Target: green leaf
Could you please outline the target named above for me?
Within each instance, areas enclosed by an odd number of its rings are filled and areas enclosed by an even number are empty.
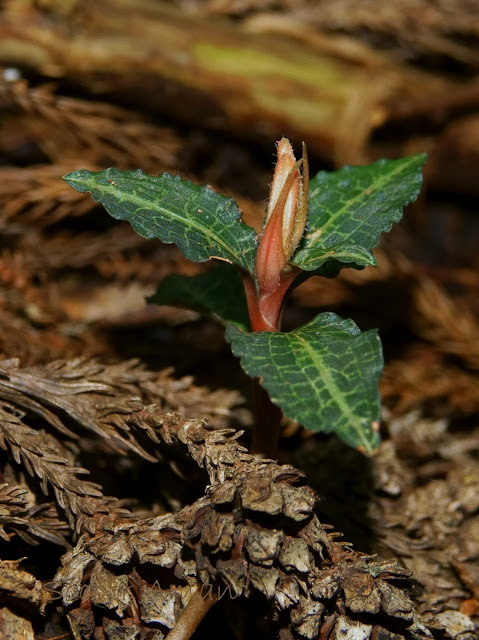
[[[393,223],[401,219],[403,207],[417,198],[422,184],[421,168],[426,159],[426,154],[419,154],[396,160],[380,160],[367,166],[346,167],[334,172],[320,172],[310,181],[308,218],[306,232],[291,263],[307,271],[317,271],[321,276],[321,267],[332,261],[357,268],[377,264],[370,250],[378,244],[380,234],[390,230]]]
[[[245,331],[250,329],[245,292],[241,278],[236,268],[227,264],[220,264],[204,273],[193,276],[173,275],[167,276],[159,286],[155,294],[148,298],[148,302],[163,305],[183,306],[189,308],[196,308],[212,316],[224,324],[232,323]]]
[[[136,232],[146,238],[158,238],[166,243],[175,243],[186,257],[193,261],[204,261],[214,258],[237,264],[252,274],[256,244],[256,232],[240,220],[241,214],[233,199],[223,196],[207,186],[198,186],[167,174],[156,177],[147,175],[140,171],[121,171],[111,168],[101,171],[78,170],[65,176],[66,182],[79,192],[90,192],[94,200],[103,204],[105,208],[114,218],[129,221]]]
[[[383,364],[381,344],[376,331],[361,332],[352,320],[343,320],[331,312],[319,315],[306,325],[289,333],[271,332],[244,333],[230,324],[226,332],[226,338],[231,344],[233,353],[240,358],[241,366],[250,377],[259,377],[260,384],[267,390],[273,403],[277,404],[287,416],[313,431],[334,432],[348,444],[371,452],[379,445],[379,437],[375,424],[379,422],[380,403],[378,386]]]

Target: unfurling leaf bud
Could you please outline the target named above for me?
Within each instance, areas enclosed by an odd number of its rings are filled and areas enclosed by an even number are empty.
[[[290,142],[284,137],[278,144],[277,153],[278,160],[275,169],[270,194],[270,200],[265,220],[265,224],[262,237],[259,244],[256,259],[255,271],[260,292],[271,292],[281,285],[282,272],[298,245],[303,235],[307,217],[308,185],[308,166],[306,148],[303,142],[303,158],[297,161]]]

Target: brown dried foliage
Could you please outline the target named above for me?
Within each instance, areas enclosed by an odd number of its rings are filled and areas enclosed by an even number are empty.
[[[219,425],[228,412],[227,407],[238,401],[238,394],[219,391],[215,394],[209,394],[207,389],[195,388],[190,377],[174,381],[167,371],[160,375],[150,372],[132,361],[106,366],[97,361],[77,359],[69,361],[56,361],[43,366],[20,368],[16,360],[0,362],[0,399],[1,403],[0,446],[11,454],[13,460],[39,479],[45,495],[51,490],[59,506],[64,510],[71,528],[79,532],[85,528],[91,529],[96,523],[89,517],[96,513],[115,513],[120,510],[115,501],[102,495],[99,486],[84,480],[79,476],[89,472],[76,464],[75,459],[85,445],[85,438],[101,439],[102,449],[109,456],[132,452],[153,463],[158,459],[139,442],[143,433],[151,441],[158,442],[157,430],[161,425],[165,414],[173,408],[186,407],[186,414],[198,411],[200,406],[213,416],[219,412]],[[13,510],[22,506],[5,498],[5,503]],[[190,397],[187,404],[182,400],[186,396]]]
[[[411,329],[421,341],[416,343],[401,360],[391,361],[386,366],[381,384],[383,396],[390,407],[399,415],[421,405],[434,405],[437,413],[455,413],[465,416],[476,414],[479,408],[479,394],[477,385],[479,329],[478,319],[472,308],[470,297],[477,289],[477,277],[471,284],[466,296],[451,296],[444,287],[430,278],[413,276],[411,287],[413,302],[413,313],[410,320]],[[452,277],[450,283],[454,287],[463,288],[459,278],[456,285]]]
[[[52,84],[30,87],[23,81],[10,82],[2,79],[0,83],[0,152],[5,164],[24,163],[24,153],[35,159],[28,167],[0,166],[0,323],[0,358],[19,357],[23,363],[41,363],[60,357],[104,353],[109,350],[99,333],[86,332],[71,326],[71,322],[90,321],[88,308],[83,312],[81,304],[85,297],[85,281],[81,270],[96,267],[99,277],[88,288],[101,291],[107,281],[117,277],[127,283],[136,274],[151,287],[172,268],[177,258],[170,258],[171,251],[159,250],[155,242],[141,254],[145,242],[127,226],[109,226],[107,219],[103,228],[99,230],[93,211],[95,205],[92,200],[71,190],[60,177],[78,167],[103,167],[105,163],[126,168],[142,167],[151,172],[159,172],[176,166],[181,143],[171,130],[148,123],[134,113],[106,104],[58,96]],[[81,234],[71,228],[72,220],[78,217],[85,219]],[[141,288],[134,299],[141,301],[145,291]],[[62,323],[66,330],[57,330]],[[121,289],[115,297],[122,298]]]
[[[40,480],[42,490],[46,493],[51,489],[57,502],[65,512],[71,527],[80,530],[85,526],[92,527],[91,523],[85,520],[85,516],[90,516],[94,514],[114,512],[114,499],[103,498],[99,485],[83,480],[78,476],[89,472],[74,465],[67,450],[59,444],[58,440],[41,431],[30,428],[17,416],[13,405],[3,402],[0,411],[1,420],[0,433],[0,447],[9,452],[16,463],[22,465],[30,475],[35,476]]]
[[[432,630],[446,629],[446,637],[476,638],[475,626],[468,616],[474,613],[470,600],[478,597],[477,565],[479,561],[479,492],[479,466],[477,460],[479,441],[477,428],[468,433],[450,433],[446,419],[433,420],[423,416],[417,411],[389,420],[388,429],[391,439],[383,444],[376,465],[376,483],[383,496],[379,503],[380,509],[375,515],[376,525],[384,546],[381,551],[388,547],[416,577],[424,590],[415,597],[421,616]],[[413,464],[419,469],[417,479]]]
[[[45,613],[46,607],[52,598],[51,594],[44,586],[41,581],[36,579],[32,574],[19,568],[20,560],[11,561],[5,560],[0,560],[0,596],[3,604],[17,606],[19,602],[27,604],[36,612],[41,613]],[[0,629],[5,633],[4,637],[9,637],[9,632],[11,632],[11,621],[5,622],[5,613],[8,609],[0,610]],[[30,635],[26,637],[32,637],[33,631],[30,623]]]
[[[54,496],[57,508],[37,497],[36,507],[27,507],[25,482],[0,486],[0,531],[5,540],[18,533],[28,542],[36,539],[62,544],[64,525],[58,518],[58,508],[64,512],[71,529],[83,534],[73,553],[67,553],[57,579],[74,633],[87,639],[102,631],[111,639],[122,629],[135,629],[140,637],[162,637],[162,630],[172,628],[195,590],[216,590],[221,596],[247,597],[257,590],[267,598],[271,618],[292,634],[310,638],[355,628],[393,638],[392,630],[402,629],[403,638],[428,637],[427,631],[418,622],[410,598],[389,581],[406,583],[407,573],[392,562],[382,563],[356,552],[327,533],[314,515],[315,496],[298,470],[252,457],[237,443],[238,432],[207,427],[203,421],[187,420],[168,411],[168,402],[182,404],[175,395],[190,386],[187,380],[181,386],[164,375],[159,379],[133,362],[106,367],[97,363],[77,360],[21,369],[15,361],[3,361],[0,382],[1,411],[0,446],[8,452],[12,463],[37,479],[44,493]],[[100,486],[82,478],[86,470],[75,464],[79,446],[71,446],[82,429],[106,444],[106,452],[130,451],[151,458],[135,439],[143,433],[156,443],[185,448],[190,458],[208,473],[210,483],[203,497],[175,513],[140,520],[124,510],[118,500],[103,496]],[[163,398],[164,408],[147,402],[162,387],[157,400]],[[158,588],[156,580],[170,580],[168,588]]]
[[[355,552],[324,529],[314,513],[315,496],[300,472],[289,466],[280,466],[270,460],[257,460],[236,442],[238,435],[230,430],[211,430],[199,421],[184,421],[169,417],[158,432],[167,444],[183,444],[197,464],[207,470],[210,483],[204,496],[178,513],[116,526],[91,539],[84,538],[73,552],[66,555],[57,578],[74,632],[83,638],[92,638],[98,625],[109,638],[125,629],[141,638],[162,638],[165,632],[173,627],[195,591],[199,589],[206,595],[213,590],[222,597],[241,598],[258,591],[266,598],[272,619],[277,619],[284,633],[311,639],[318,637],[339,637],[348,633],[381,638],[425,638],[431,635],[417,620],[412,602],[404,590],[393,584],[405,584],[409,574],[392,562],[382,562]],[[162,576],[162,586],[155,582],[155,575]],[[165,588],[165,580],[172,583]]]
[[[77,545],[66,554],[56,578],[73,632],[82,638],[162,638],[187,611],[193,594],[220,596],[233,616],[244,616],[243,599],[260,600],[271,632],[279,630],[281,639],[358,637],[385,640],[429,636],[419,622],[408,594],[409,572],[395,563],[357,553],[317,520],[314,493],[301,473],[290,466],[252,458],[236,441],[239,434],[227,429],[241,394],[221,389],[215,392],[194,385],[192,378],[175,379],[170,371],[152,372],[131,361],[106,366],[101,359],[77,358],[78,354],[114,354],[111,344],[92,329],[90,307],[103,308],[110,292],[125,315],[115,320],[109,306],[100,320],[126,327],[131,320],[124,285],[136,279],[139,296],[167,273],[190,270],[171,247],[147,244],[125,225],[97,227],[92,201],[68,188],[59,177],[78,167],[142,168],[152,173],[178,168],[184,142],[175,131],[145,121],[139,114],[106,104],[58,95],[55,86],[0,82],[0,151],[7,164],[20,162],[23,147],[36,159],[29,167],[0,167],[0,356],[0,422],[0,543],[19,558],[26,545]],[[447,420],[429,420],[422,414],[474,416],[479,406],[477,379],[478,357],[477,278],[454,269],[444,287],[437,273],[427,278],[413,266],[382,253],[380,270],[346,273],[335,283],[312,284],[295,298],[310,306],[347,304],[376,312],[382,289],[413,291],[409,316],[401,309],[401,317],[416,343],[387,366],[381,389],[393,416],[388,422],[389,437],[375,462],[376,488],[382,495],[373,519],[386,555],[398,556],[422,584],[425,592],[415,598],[422,616],[439,634],[472,640],[473,598],[479,599],[477,568],[477,440],[474,435],[456,439],[447,430]],[[167,494],[172,488],[158,483],[154,505],[121,502],[123,468],[144,470],[139,461],[159,459],[180,484],[184,476],[196,485],[198,467],[207,471],[209,483],[202,496],[189,502]],[[449,34],[441,30],[440,7],[427,14],[433,27],[426,40],[421,20],[415,27],[421,37],[399,43],[413,56],[440,52],[472,69],[477,59],[455,42],[457,35],[471,34],[473,23],[451,24]],[[43,612],[51,596],[37,578],[9,561],[0,561],[0,597],[3,603],[22,603],[26,613]],[[266,31],[284,28],[274,15],[256,16],[250,2],[206,2],[207,10],[250,15],[248,28]],[[321,16],[306,3],[287,3],[298,20],[297,37],[310,37],[304,26],[304,11],[313,29],[325,24],[342,4],[323,2]],[[98,484],[85,479],[86,469],[97,474],[99,457],[119,478],[118,497],[107,498]],[[361,29],[370,6],[343,13],[345,33]],[[368,20],[378,34],[396,33],[394,11]],[[410,460],[425,464],[417,484]],[[446,285],[457,285],[464,295],[451,296]],[[210,342],[198,329],[195,344]],[[77,217],[82,217],[81,234],[73,228]],[[195,418],[208,414],[209,426]],[[428,4],[411,2],[420,10]],[[153,322],[144,314],[141,323]]]
[[[181,394],[193,390],[190,380],[174,381],[166,373],[159,377],[132,362],[107,367],[97,362],[73,361],[21,369],[16,362],[3,362],[0,382],[2,446],[9,452],[13,464],[39,480],[41,488],[55,497],[56,507],[43,501],[38,493],[35,507],[27,507],[24,481],[0,486],[2,537],[18,534],[29,542],[35,539],[63,543],[59,531],[66,526],[58,518],[58,509],[65,514],[72,530],[83,533],[75,550],[65,556],[57,579],[74,633],[86,639],[103,632],[109,639],[129,628],[141,637],[161,637],[187,608],[192,593],[199,589],[206,596],[211,590],[222,597],[243,598],[259,591],[266,599],[269,620],[291,635],[312,638],[348,632],[388,638],[428,637],[427,631],[418,623],[411,600],[397,584],[407,585],[408,573],[395,564],[359,554],[321,526],[314,512],[315,494],[306,484],[304,475],[292,467],[254,458],[237,442],[238,432],[208,427],[201,421],[183,418],[167,410],[176,404],[182,406]],[[104,443],[106,455],[128,450],[148,456],[136,440],[143,433],[160,448],[183,447],[198,466],[206,470],[210,481],[204,495],[176,513],[141,519],[125,511],[117,500],[104,497],[99,486],[81,478],[85,471],[75,463],[79,445],[71,447],[81,431]],[[163,405],[149,403],[153,395]],[[219,397],[218,406],[225,406],[225,397]],[[197,390],[199,405],[204,393]]]
[[[36,545],[43,541],[47,541],[58,545],[67,546],[64,532],[68,530],[67,524],[60,519],[55,503],[27,504],[28,496],[28,490],[24,487],[5,483],[0,486],[0,537],[8,542],[13,535],[17,535],[29,544]]]
[[[34,141],[46,157],[55,164],[67,159],[87,161],[90,166],[97,165],[101,167],[112,164],[125,168],[142,166],[145,171],[158,172],[176,166],[180,145],[172,130],[147,123],[133,112],[109,104],[56,95],[54,84],[41,85],[35,88],[30,87],[25,81],[3,82],[0,88],[0,108],[11,117],[5,121],[0,133],[0,149],[7,153],[19,144],[19,140],[11,135],[12,129],[17,135],[22,134],[26,141]]]
[[[428,341],[433,343],[444,353],[456,356],[461,359],[465,366],[475,371],[479,370],[479,320],[461,300],[454,299],[441,287],[431,279],[423,278],[416,287],[415,296],[416,308],[418,312],[418,333]]]
[[[53,225],[65,218],[83,216],[95,207],[95,203],[70,189],[60,178],[74,169],[85,167],[92,169],[113,165],[124,169],[141,167],[152,174],[176,167],[180,146],[179,141],[170,130],[146,123],[131,112],[110,105],[56,95],[54,85],[43,85],[32,89],[25,81],[9,82],[0,83],[0,112],[4,115],[0,129],[0,152],[15,157],[21,147],[35,146],[40,159],[47,159],[52,164],[39,164],[21,169],[17,168],[0,168],[0,204],[2,208],[2,226],[13,223],[27,226],[34,223],[37,229]]]

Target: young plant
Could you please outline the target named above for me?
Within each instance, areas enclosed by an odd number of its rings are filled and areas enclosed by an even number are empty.
[[[377,264],[371,250],[378,242],[380,234],[400,219],[403,207],[417,198],[422,182],[421,168],[426,158],[424,153],[397,160],[380,160],[366,167],[347,167],[335,172],[320,171],[310,182],[305,145],[302,158],[296,160],[289,140],[283,139],[278,144],[276,165],[263,229],[260,235],[244,223],[236,203],[207,186],[198,186],[167,174],[156,177],[137,171],[120,171],[113,168],[102,171],[79,170],[65,176],[66,182],[79,192],[89,192],[115,218],[129,221],[137,233],[147,238],[158,238],[166,243],[175,243],[186,257],[193,261],[221,260],[219,267],[193,277],[173,275],[166,278],[150,301],[157,303],[199,307],[226,324],[226,338],[246,373],[260,383],[255,397],[257,417],[252,447],[255,452],[271,456],[276,452],[281,412],[312,431],[334,432],[347,443],[369,453],[379,445],[379,403],[378,382],[383,364],[380,340],[375,330],[361,332],[354,322],[331,313],[321,313],[307,324],[288,333],[280,332],[281,312],[286,293],[295,285],[314,275],[334,277],[343,266],[359,269]]]

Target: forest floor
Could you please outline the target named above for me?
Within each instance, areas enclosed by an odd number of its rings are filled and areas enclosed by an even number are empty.
[[[123,103],[82,78],[51,77],[33,64],[12,68],[6,56],[0,91],[0,636],[41,640],[57,638],[140,638],[112,628],[97,613],[85,622],[69,602],[62,608],[55,579],[64,553],[80,540],[95,539],[101,526],[89,510],[119,518],[126,508],[139,520],[174,514],[201,499],[208,480],[200,462],[212,454],[180,451],[182,443],[170,419],[206,421],[210,429],[244,431],[239,442],[248,447],[252,422],[249,383],[224,340],[222,327],[194,312],[145,304],[144,298],[170,273],[194,274],[207,266],[189,263],[174,246],[138,237],[128,224],[114,221],[88,197],[72,191],[60,178],[73,169],[108,167],[177,173],[198,183],[207,183],[236,199],[248,224],[260,228],[271,174],[275,139],[265,135],[248,137],[243,130],[213,128],[199,116],[176,121],[172,113],[132,107],[131,92],[123,86]],[[379,327],[386,363],[380,386],[383,404],[380,450],[369,459],[334,437],[310,433],[285,419],[278,462],[300,470],[319,498],[315,510],[320,522],[332,525],[355,550],[382,560],[395,560],[412,574],[412,595],[421,619],[437,638],[472,640],[479,637],[479,222],[477,213],[479,153],[465,150],[449,131],[439,152],[432,144],[441,134],[424,123],[435,165],[426,176],[424,193],[377,249],[378,267],[355,271],[346,268],[335,280],[312,279],[294,291],[284,312],[284,327],[292,329],[325,309],[354,319],[361,329]],[[479,65],[465,44],[448,48],[446,63],[432,34],[438,26],[430,12],[431,25],[409,43],[397,33],[392,54],[399,61],[406,50],[416,64],[438,60],[473,86]],[[221,630],[222,638],[271,637],[271,626],[252,623],[261,607],[252,597],[250,612],[222,598],[198,630],[208,636]],[[262,24],[254,3],[183,3],[192,10]],[[307,2],[276,9],[271,29],[296,29]],[[411,143],[406,127],[386,142],[393,156],[418,149],[417,121]],[[453,160],[467,154],[469,174],[453,181],[443,153],[450,148]],[[333,166],[337,159],[312,146],[311,173]],[[472,109],[464,129],[477,142],[477,117]],[[154,422],[163,420],[171,435],[156,437]],[[358,17],[342,30],[364,34]],[[91,568],[77,580],[94,581]],[[114,607],[105,595],[103,609]],[[334,12],[333,4],[325,2],[325,10]],[[78,468],[90,472],[86,481]]]

